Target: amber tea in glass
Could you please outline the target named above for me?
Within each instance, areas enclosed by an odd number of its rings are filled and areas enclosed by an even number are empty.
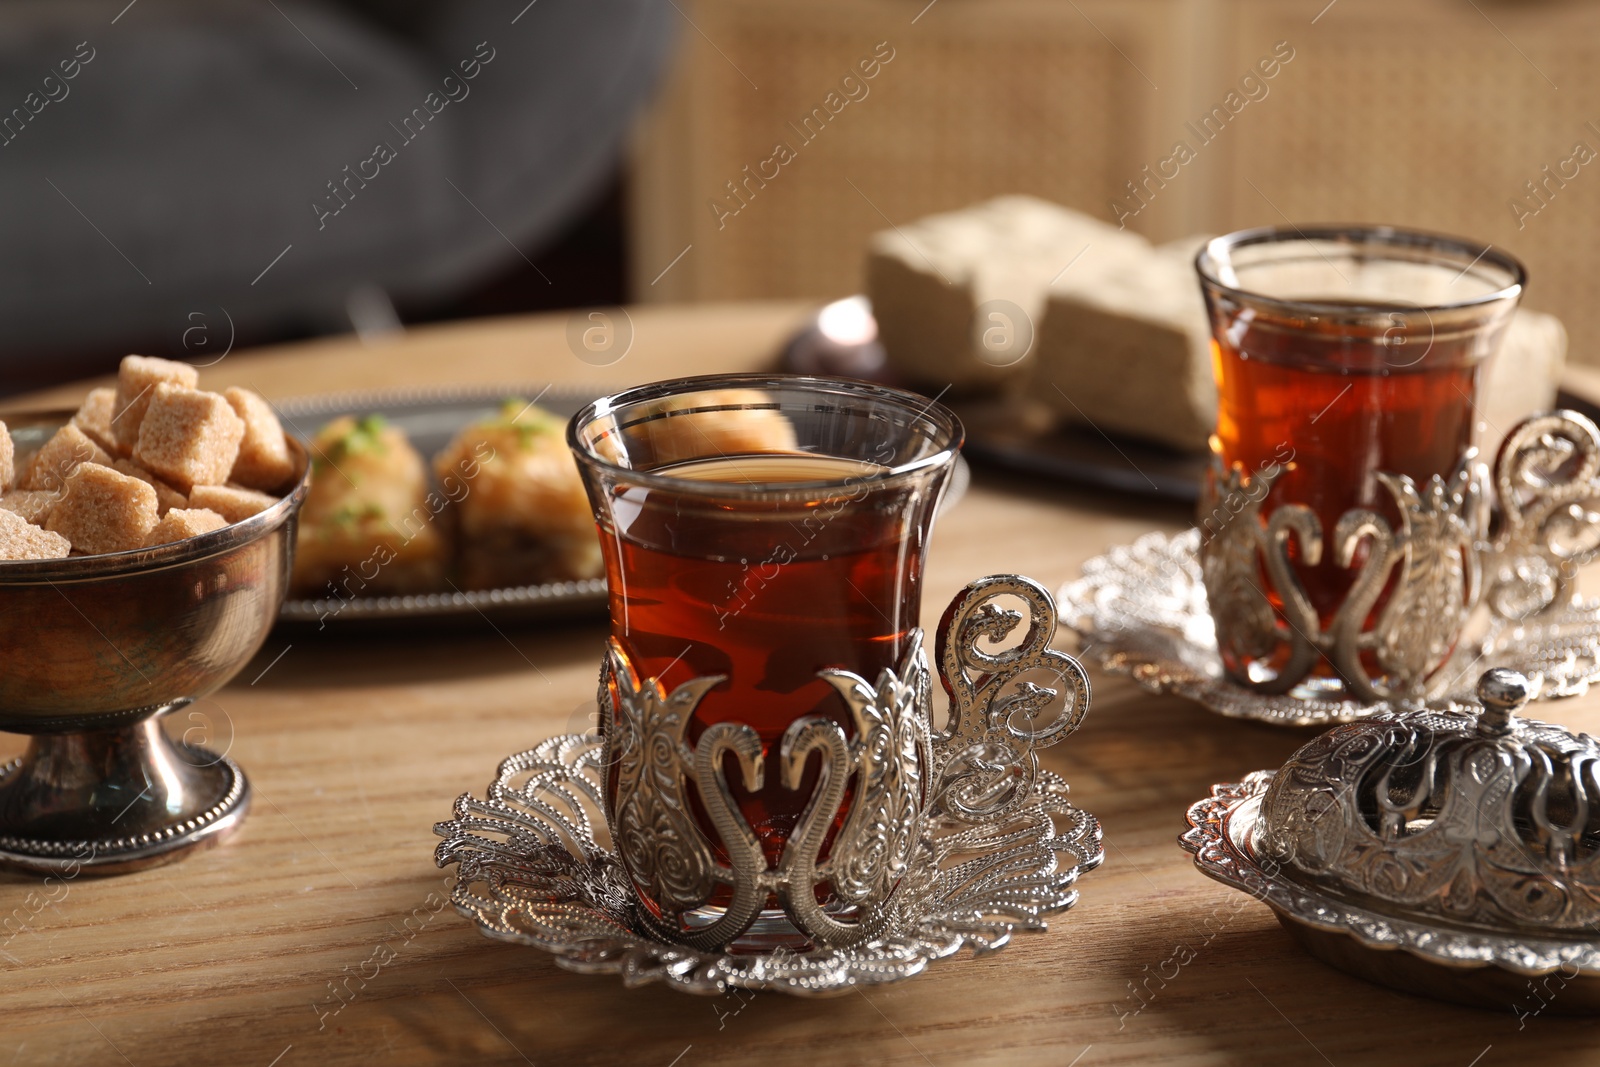
[[[1520,263],[1496,249],[1447,237],[1383,228],[1285,228],[1241,232],[1209,242],[1196,261],[1213,331],[1212,352],[1219,402],[1212,471],[1199,516],[1202,554],[1224,528],[1260,496],[1259,522],[1285,503],[1303,504],[1316,516],[1325,545],[1317,565],[1307,563],[1299,537],[1287,541],[1292,568],[1324,631],[1331,624],[1366,561],[1369,544],[1360,543],[1347,567],[1341,565],[1331,543],[1341,518],[1354,509],[1370,510],[1397,528],[1401,518],[1378,472],[1409,476],[1420,487],[1434,476],[1451,479],[1473,442],[1480,373],[1514,311],[1525,277]],[[1229,631],[1226,620],[1218,620],[1218,645],[1227,671],[1242,682],[1270,682],[1284,666],[1285,648],[1262,649],[1245,635]],[[1322,656],[1297,695],[1330,694],[1344,688],[1334,665]],[[1279,620],[1285,624],[1282,596],[1263,567],[1256,575]],[[1383,610],[1395,583],[1392,575],[1362,624],[1368,628]]]
[[[732,770],[725,776],[739,809],[773,868],[816,786],[820,764],[813,761],[793,790],[780,781],[778,744],[792,723],[807,716],[823,716],[854,736],[853,722],[839,693],[818,675],[825,668],[845,669],[869,681],[902,665],[918,626],[924,553],[933,515],[962,436],[954,415],[924,398],[851,381],[800,377],[742,376],[691,379],[646,386],[601,401],[575,417],[570,436],[594,506],[607,567],[612,641],[638,679],[657,679],[666,694],[694,679],[721,677],[695,707],[686,739],[693,746],[707,727],[720,722],[746,723],[760,735],[766,772],[761,788],[750,791]],[[688,798],[698,827],[715,846],[718,836],[697,793]],[[849,811],[849,794],[832,825],[835,833]],[[647,906],[653,906],[646,886],[638,887]]]

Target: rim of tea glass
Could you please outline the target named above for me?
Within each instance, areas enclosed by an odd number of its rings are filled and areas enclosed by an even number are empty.
[[[1237,231],[1209,240],[1197,253],[1193,264],[1204,285],[1240,300],[1289,312],[1312,310],[1327,315],[1352,316],[1396,311],[1448,312],[1492,304],[1517,297],[1527,283],[1527,269],[1517,258],[1493,246],[1439,233],[1387,226],[1336,224],[1332,225],[1260,227]],[[1448,252],[1452,263],[1460,261],[1462,276],[1480,263],[1488,263],[1506,272],[1512,281],[1489,293],[1458,301],[1426,305],[1400,302],[1344,303],[1275,297],[1224,280],[1223,271],[1231,272],[1232,253],[1237,249],[1257,245],[1302,243],[1309,246],[1317,241],[1419,252]],[[1392,257],[1425,263],[1420,256]]]
[[[646,487],[702,496],[713,492],[718,497],[767,497],[837,490],[853,490],[864,484],[878,486],[911,479],[953,463],[964,441],[964,428],[958,417],[936,399],[854,378],[756,373],[699,375],[639,385],[596,400],[576,413],[568,423],[567,443],[580,462]],[[809,482],[710,482],[617,465],[598,455],[582,437],[582,429],[625,406],[678,395],[723,389],[811,389],[820,394],[893,403],[934,425],[943,443],[931,454],[885,470]],[[777,409],[778,405],[732,404],[697,410]]]

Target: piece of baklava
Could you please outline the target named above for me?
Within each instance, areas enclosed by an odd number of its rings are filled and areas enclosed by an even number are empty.
[[[348,599],[360,595],[394,595],[445,590],[450,545],[442,522],[448,501],[429,486],[426,464],[402,431],[371,414],[359,419],[349,415],[331,422],[318,433],[312,444],[312,483],[300,516],[293,581],[296,592],[307,597]]]
[[[434,460],[435,473],[445,494],[454,502],[461,582],[464,589],[482,589],[597,577],[604,569],[594,521],[581,478],[564,438],[564,420],[522,400],[508,400],[496,417],[466,427]]]
[[[797,449],[795,430],[788,416],[774,407],[761,406],[769,401],[760,391],[747,389],[721,389],[668,397],[653,408],[660,416],[632,427],[629,432],[647,434],[656,466],[669,466],[688,461],[762,453],[794,453]]]

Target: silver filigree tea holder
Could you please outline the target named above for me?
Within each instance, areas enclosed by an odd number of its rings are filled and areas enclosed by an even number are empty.
[[[764,756],[761,738],[746,724],[726,722],[708,726],[692,744],[687,730],[695,705],[719,679],[698,678],[667,692],[655,678],[641,678],[614,642],[602,672],[600,707],[617,709],[616,729],[554,738],[504,761],[485,798],[459,797],[452,819],[438,824],[437,863],[459,867],[452,902],[488,936],[539,947],[576,972],[620,973],[630,986],[656,981],[709,995],[734,987],[822,996],[908,977],[967,946],[979,952],[1002,948],[1015,932],[1045,930],[1047,917],[1076,903],[1076,879],[1102,862],[1101,829],[1093,816],[1070,804],[1066,782],[1038,765],[1036,752],[1075,731],[1091,703],[1088,679],[1075,659],[1049,648],[1057,624],[1053,600],[1039,584],[1017,576],[991,576],[970,584],[950,605],[941,622],[934,656],[952,707],[944,730],[933,728],[930,673],[918,631],[901,666],[870,681],[840,669],[819,672],[848,706],[853,732],[820,715],[800,718]],[[814,758],[822,767],[816,787],[776,864],[770,864],[728,787],[729,762],[751,791],[775,773],[792,789]],[[693,815],[696,800],[716,830],[714,841]]]
[[[1528,673],[1541,700],[1580,694],[1600,676],[1600,600],[1577,596],[1577,571],[1600,544],[1600,517],[1589,506],[1600,499],[1600,430],[1581,413],[1560,411],[1530,417],[1505,437],[1492,474],[1469,453],[1449,481],[1435,477],[1421,487],[1403,475],[1379,474],[1399,522],[1363,508],[1346,512],[1329,537],[1309,508],[1290,503],[1259,514],[1277,472],[1217,472],[1202,517],[1223,507],[1226,520],[1175,536],[1153,534],[1085,563],[1083,576],[1060,591],[1063,615],[1079,635],[1088,658],[1109,672],[1126,674],[1149,689],[1183,694],[1222,714],[1283,725],[1320,725],[1352,721],[1396,706],[1471,704],[1470,680],[1486,667],[1510,666]],[[1312,565],[1326,554],[1355,571],[1350,591],[1330,623],[1324,627],[1290,564],[1293,555]],[[1226,630],[1236,652],[1280,656],[1281,667],[1254,674],[1224,668],[1217,630]],[[1308,685],[1313,667],[1325,656],[1339,677]],[[1270,602],[1264,585],[1276,590],[1281,607]]]

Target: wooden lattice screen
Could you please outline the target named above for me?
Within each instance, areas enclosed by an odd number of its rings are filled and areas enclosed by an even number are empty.
[[[683,55],[661,101],[642,131],[633,183],[636,293],[646,300],[838,296],[860,289],[865,239],[877,229],[1006,192],[1032,193],[1113,220],[1121,203],[1129,226],[1158,240],[1282,221],[1381,221],[1464,234],[1510,249],[1531,266],[1530,306],[1560,314],[1571,330],[1573,358],[1600,363],[1600,305],[1586,295],[1600,258],[1600,167],[1574,161],[1579,141],[1600,154],[1600,5],[1568,0],[1080,0],[818,0],[676,0],[682,12]],[[857,68],[875,49],[892,55],[869,80]],[[1542,202],[1528,195],[1528,181],[1541,182]],[[1179,141],[1191,148],[1190,159],[1174,159]],[[1261,77],[1261,63],[1275,59],[1273,77]]]

